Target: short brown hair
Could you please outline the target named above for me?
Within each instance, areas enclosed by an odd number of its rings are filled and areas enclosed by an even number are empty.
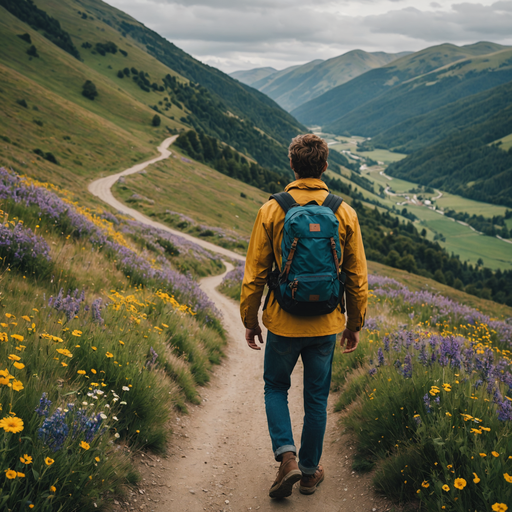
[[[319,178],[324,170],[329,153],[329,149],[327,143],[321,138],[313,134],[307,134],[303,135],[299,135],[292,139],[289,149],[288,155],[290,159],[294,171],[298,174],[300,178]]]

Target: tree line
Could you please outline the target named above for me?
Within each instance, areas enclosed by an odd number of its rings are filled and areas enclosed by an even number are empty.
[[[26,23],[35,30],[41,30],[45,38],[46,38],[59,47],[79,60],[81,60],[80,54],[73,42],[68,32],[62,29],[58,20],[52,17],[35,5],[32,0],[0,0],[0,6],[2,6],[8,11],[22,21]]]

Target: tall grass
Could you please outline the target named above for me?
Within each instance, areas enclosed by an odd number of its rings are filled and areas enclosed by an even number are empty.
[[[336,354],[334,368],[334,386],[342,389],[337,408],[348,409],[344,422],[357,438],[358,452],[354,464],[355,469],[366,470],[376,466],[374,482],[378,490],[399,501],[418,501],[422,510],[449,510],[458,511],[503,510],[512,505],[512,465],[510,437],[512,430],[512,375],[510,371],[512,328],[510,321],[491,319],[474,310],[459,305],[442,297],[420,292],[413,293],[392,280],[373,278],[374,291],[370,306],[374,318],[369,321],[359,348],[353,355]]]

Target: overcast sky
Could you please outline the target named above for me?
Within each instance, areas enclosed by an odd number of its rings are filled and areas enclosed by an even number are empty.
[[[279,69],[317,59],[327,59],[357,48],[369,51],[399,52],[409,50],[413,51],[444,42],[462,45],[484,40],[512,46],[512,0],[485,0],[458,2],[447,0],[432,1],[424,0],[105,0],[110,4],[126,12],[201,61],[221,69],[228,73],[236,70],[267,66]]]

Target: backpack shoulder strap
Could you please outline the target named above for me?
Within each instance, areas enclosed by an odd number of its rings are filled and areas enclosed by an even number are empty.
[[[344,199],[339,196],[329,193],[322,205],[323,206],[330,208],[335,215],[337,213],[336,212],[342,203]]]
[[[282,192],[280,193],[274,194],[270,196],[269,200],[274,199],[279,204],[286,214],[292,207],[297,205],[295,199],[287,192]]]

